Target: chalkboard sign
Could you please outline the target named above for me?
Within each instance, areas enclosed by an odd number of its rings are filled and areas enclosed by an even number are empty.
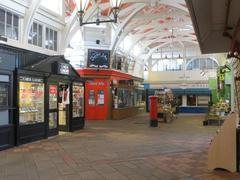
[[[89,49],[88,52],[88,61],[87,66],[90,68],[109,68],[110,56],[110,51],[108,50],[101,50],[93,49]]]

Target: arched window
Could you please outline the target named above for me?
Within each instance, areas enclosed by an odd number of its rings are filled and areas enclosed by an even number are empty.
[[[217,68],[219,65],[216,59],[212,58],[195,58],[188,60],[186,67],[187,70],[202,69],[200,70],[209,69],[217,69]]]

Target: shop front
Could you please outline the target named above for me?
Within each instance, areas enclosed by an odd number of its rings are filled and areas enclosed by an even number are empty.
[[[109,103],[109,80],[105,79],[93,79],[95,80],[91,80],[86,83],[86,100],[87,98],[86,105],[87,108],[86,113],[86,120],[104,120],[108,119],[109,115],[109,112],[108,112],[110,104]]]
[[[14,76],[13,72],[15,68],[16,64],[15,59],[15,55],[3,49],[0,49],[0,150],[8,148],[14,146],[14,110],[15,108],[13,102],[13,97],[11,96],[13,93],[14,88],[13,87],[13,82]]]
[[[85,103],[86,111],[86,120],[96,120],[117,119],[121,119],[135,115],[140,112],[144,108],[144,104],[142,96],[144,96],[144,89],[140,86],[142,79],[131,76],[131,75],[114,70],[104,69],[92,69],[88,68],[86,69],[79,69],[78,72],[81,77],[85,77],[90,79],[86,83],[86,99]]]
[[[0,149],[5,149],[14,146],[56,135],[61,131],[72,131],[84,128],[84,121],[85,111],[84,104],[85,88],[84,90],[85,81],[78,74],[63,56],[57,56],[49,57],[45,55],[5,45],[0,44],[0,128]]]
[[[61,56],[57,56],[55,57],[50,57],[44,60],[44,63],[36,63],[17,70],[18,88],[18,98],[19,110],[18,108],[19,116],[17,122],[17,138],[16,143],[21,144],[56,135],[61,131],[73,131],[84,127],[84,83],[82,80],[68,62]]]

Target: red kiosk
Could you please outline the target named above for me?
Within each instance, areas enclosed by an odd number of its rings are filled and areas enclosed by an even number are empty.
[[[139,82],[139,85],[143,80],[140,78],[134,77],[130,75],[116,70],[104,69],[84,68],[86,69],[81,69],[77,70],[81,77],[84,77],[89,79],[85,84],[85,108],[86,106],[85,115],[85,120],[99,120],[116,119],[120,119],[135,115],[138,113],[138,107],[134,106],[134,103],[129,102],[128,105],[124,106],[123,100],[127,100],[130,98],[122,99],[116,95],[121,89],[121,93],[125,93],[125,97],[130,97],[130,92],[134,93],[138,86],[136,82]],[[120,102],[119,105],[116,101]]]

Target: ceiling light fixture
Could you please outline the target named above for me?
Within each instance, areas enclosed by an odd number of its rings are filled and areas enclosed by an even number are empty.
[[[83,19],[88,6],[89,6],[90,0],[76,0],[76,2],[78,10],[78,14],[79,18],[80,26],[87,24],[94,24],[99,25],[101,23],[105,23],[112,22],[117,23],[119,10],[120,10],[121,2],[123,0],[109,0],[109,2],[111,6],[111,13],[113,13],[113,19],[107,20],[100,20],[99,15],[99,7],[96,9],[98,10],[97,15],[96,21],[87,22],[83,22]],[[97,3],[97,0],[94,1]]]

